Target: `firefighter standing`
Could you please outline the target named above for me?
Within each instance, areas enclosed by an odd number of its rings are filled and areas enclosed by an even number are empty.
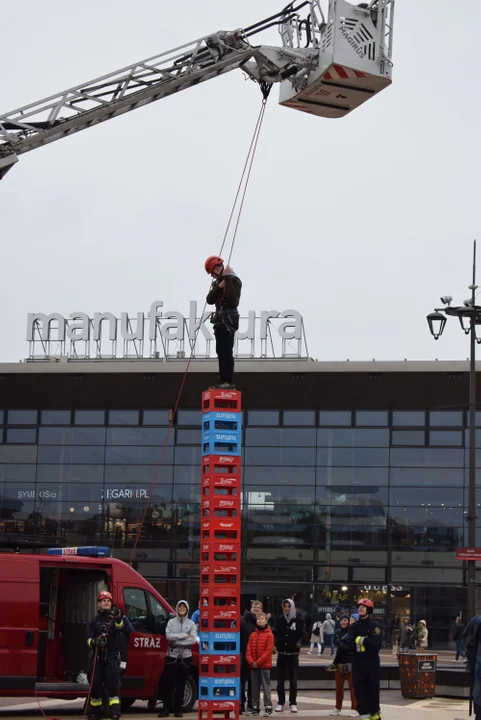
[[[96,720],[100,717],[102,705],[102,694],[104,687],[108,695],[113,720],[117,720],[121,716],[120,697],[121,665],[121,653],[127,645],[129,636],[133,629],[131,622],[122,612],[120,608],[113,606],[111,593],[102,590],[97,597],[99,609],[98,614],[87,624],[86,633],[87,643],[92,650],[89,660],[88,678],[91,683],[90,698],[88,712],[90,718]]]
[[[379,654],[382,638],[382,627],[370,617],[375,609],[372,601],[366,598],[361,598],[357,604],[359,616],[359,621],[354,623],[350,626],[346,640],[347,644],[353,648],[352,671],[353,684],[360,718],[366,720],[381,720],[380,701],[380,665]]]
[[[235,388],[234,381],[234,358],[233,354],[235,334],[239,326],[239,316],[238,307],[241,295],[242,283],[230,266],[224,266],[224,261],[219,256],[210,256],[205,263],[205,270],[214,279],[206,300],[207,304],[216,306],[216,311],[212,314],[211,321],[214,327],[214,333],[216,341],[216,350],[219,364],[220,388]]]

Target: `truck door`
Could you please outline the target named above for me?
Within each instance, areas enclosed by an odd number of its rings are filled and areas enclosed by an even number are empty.
[[[0,691],[8,690],[14,695],[26,690],[33,691],[37,677],[37,658],[38,654],[40,582],[38,559],[24,558],[16,553],[12,558],[4,558],[0,569]]]
[[[168,645],[165,635],[165,628],[169,618],[168,612],[154,595],[149,591],[140,587],[123,587],[123,601],[125,613],[132,623],[134,630],[129,643],[126,678],[124,686],[132,695],[136,694],[133,689],[140,689],[136,696],[146,698],[154,697],[158,681],[164,667]]]

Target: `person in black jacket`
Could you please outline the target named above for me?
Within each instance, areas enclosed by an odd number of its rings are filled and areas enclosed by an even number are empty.
[[[472,678],[472,698],[474,705],[475,720],[481,720],[481,614],[471,619],[468,623],[463,634],[461,642],[466,654],[467,666]]]
[[[465,629],[465,625],[464,625],[460,616],[457,616],[455,622],[455,626],[453,634],[453,639],[456,645],[456,651],[455,662],[457,662],[459,657],[461,657],[463,662],[466,662],[466,658],[464,650],[462,646],[461,638],[462,638]]]
[[[206,272],[214,278],[206,300],[207,304],[215,305],[216,309],[211,318],[214,330],[219,367],[220,388],[235,388],[234,381],[234,358],[233,353],[235,333],[239,326],[239,315],[238,308],[242,287],[242,281],[229,266],[224,267],[222,258],[215,256],[210,256],[205,263]]]
[[[336,647],[336,654],[333,663],[326,669],[329,671],[335,671],[336,691],[336,704],[334,710],[329,713],[330,716],[341,715],[342,708],[344,697],[344,686],[347,679],[350,692],[351,700],[351,711],[357,711],[357,703],[353,687],[352,672],[353,648],[346,644],[346,638],[350,624],[359,621],[359,616],[355,613],[350,619],[348,613],[342,613],[339,617],[339,623],[340,627],[335,631],[334,638],[334,643]],[[356,712],[352,713],[357,716]]]
[[[277,618],[274,628],[275,644],[278,652],[277,667],[278,678],[277,682],[278,704],[274,711],[283,712],[285,703],[285,679],[289,679],[289,703],[291,712],[297,713],[297,679],[300,649],[305,638],[305,632],[304,619],[296,611],[293,599],[285,599],[282,604],[282,615]]]
[[[381,648],[382,636],[382,627],[371,618],[375,606],[372,601],[366,598],[361,598],[357,604],[359,616],[359,621],[352,624],[349,629],[345,642],[348,647],[353,650],[352,663],[353,684],[359,713],[361,720],[381,720],[380,701],[380,667],[379,652]]]
[[[92,650],[89,657],[88,678],[91,684],[88,714],[92,720],[97,720],[101,712],[103,687],[107,692],[113,720],[118,720],[121,714],[120,697],[121,667],[121,653],[125,650],[129,636],[133,629],[131,622],[122,612],[120,608],[113,606],[111,594],[107,591],[101,591],[98,596],[99,612],[88,624],[85,633],[88,645]]]
[[[240,626],[240,641],[241,663],[241,682],[240,705],[240,712],[244,714],[246,707],[250,714],[252,710],[252,695],[250,669],[246,657],[247,644],[250,636],[256,629],[256,618],[263,610],[263,603],[257,600],[251,600],[250,611],[246,611],[241,619]],[[246,696],[246,689],[247,691],[247,699]]]

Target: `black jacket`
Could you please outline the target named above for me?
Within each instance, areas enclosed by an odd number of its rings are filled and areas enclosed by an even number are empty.
[[[95,617],[88,623],[85,631],[85,635],[89,647],[92,647],[91,640],[97,638],[102,634],[107,633],[107,643],[105,647],[99,646],[98,652],[108,655],[115,655],[120,653],[125,650],[128,643],[129,636],[133,629],[132,625],[129,619],[125,615],[120,619],[112,619],[110,615],[110,611],[99,611]]]
[[[276,621],[274,627],[274,635],[276,647],[279,653],[298,654],[305,638],[305,627],[304,620],[299,614],[295,614],[292,618],[288,620],[283,613]]]
[[[364,620],[360,620],[351,625],[348,631],[348,637],[345,642],[348,647],[352,650],[353,654],[352,658],[353,670],[357,668],[379,667],[379,652],[381,648],[382,640],[382,626],[369,616]],[[363,651],[358,651],[356,641],[358,637],[364,638],[362,646],[366,649]]]
[[[349,629],[349,627],[345,629],[339,628],[334,632],[334,643],[337,648],[335,657],[333,663],[336,666],[343,664],[352,663],[354,651],[352,645],[348,645],[345,639]]]
[[[478,615],[471,619],[468,623],[463,634],[461,641],[464,646],[467,662],[469,672],[474,676],[480,639],[481,625],[481,616]]]
[[[207,304],[216,306],[216,312],[212,314],[211,321],[215,327],[225,325],[237,330],[239,326],[239,314],[237,310],[240,300],[242,285],[241,279],[234,274],[220,276],[220,279],[214,281],[206,298]],[[220,289],[219,285],[221,281],[225,281],[225,287]]]
[[[240,626],[240,650],[241,654],[245,655],[249,638],[252,633],[256,630],[256,618],[250,611],[246,611],[241,619]]]
[[[456,623],[455,626],[453,636],[453,640],[456,641],[460,639],[464,631],[465,627],[466,626],[462,623]]]

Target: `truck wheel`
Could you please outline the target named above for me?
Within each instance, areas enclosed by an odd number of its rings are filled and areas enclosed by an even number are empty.
[[[183,703],[183,712],[186,713],[192,712],[194,708],[197,698],[198,691],[196,681],[192,674],[189,674],[187,680],[185,687]]]
[[[121,706],[122,714],[126,712],[132,707],[136,700],[136,698],[124,697],[126,698],[121,698]]]

